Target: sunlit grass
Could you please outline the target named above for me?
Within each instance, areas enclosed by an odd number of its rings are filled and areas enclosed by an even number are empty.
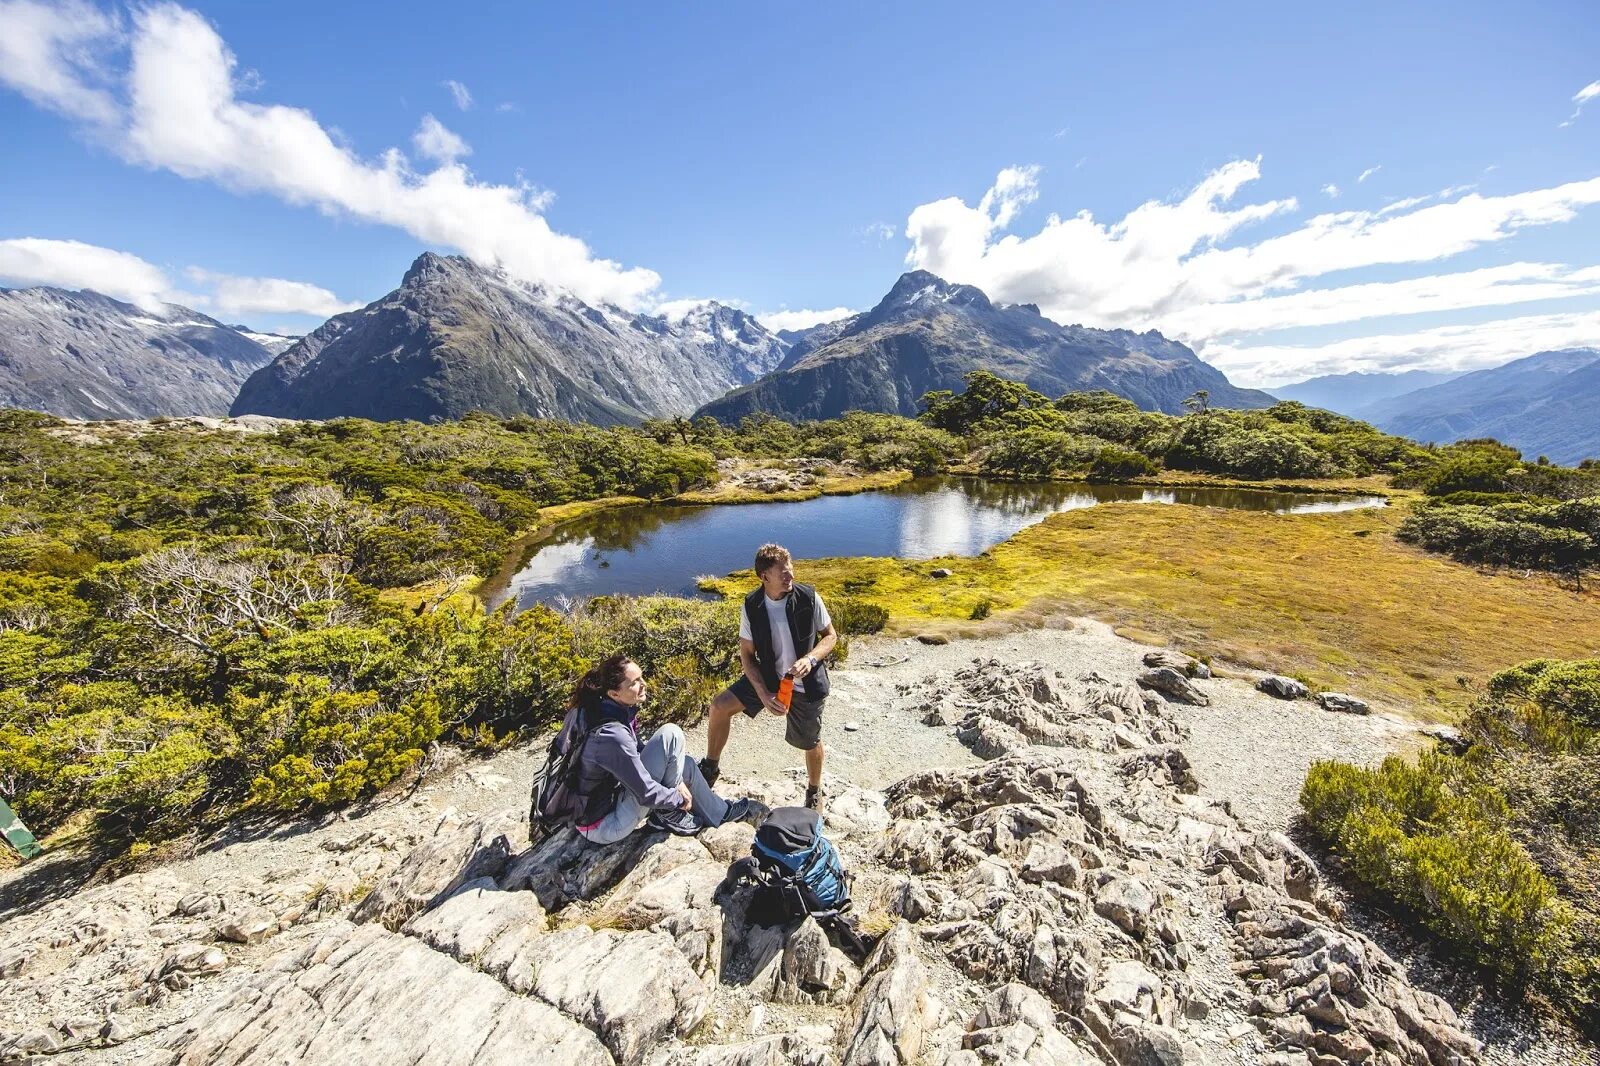
[[[770,492],[741,486],[725,481],[708,489],[681,493],[667,502],[682,504],[731,504],[785,502],[798,502],[826,495],[851,495],[863,492],[892,488],[910,479],[911,473],[904,470],[891,470],[850,476],[832,476],[820,478],[813,484],[788,490]]]
[[[800,580],[816,582],[827,596],[851,595],[879,604],[890,612],[889,632],[974,635],[1040,623],[1053,615],[1087,615],[1111,622],[1127,635],[1168,644],[1240,665],[1306,676],[1317,686],[1345,690],[1423,718],[1451,718],[1472,696],[1457,680],[1480,681],[1496,670],[1535,657],[1583,658],[1600,652],[1600,591],[1565,588],[1549,576],[1484,571],[1400,544],[1394,537],[1405,507],[1291,516],[1207,507],[1111,504],[1056,514],[976,558],[950,557],[914,562],[876,558],[805,560],[798,568]],[[731,596],[752,586],[749,571],[704,586]],[[989,618],[972,622],[973,609],[985,598],[992,604]],[[941,566],[954,572],[945,579],[928,576]]]

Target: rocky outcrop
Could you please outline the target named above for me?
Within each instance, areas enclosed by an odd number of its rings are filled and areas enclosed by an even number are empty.
[[[1370,705],[1358,698],[1347,694],[1335,692],[1324,692],[1318,694],[1317,699],[1320,705],[1326,710],[1338,712],[1365,715],[1370,713]]]
[[[1183,730],[1153,695],[1148,700],[1133,683],[1112,681],[1091,672],[1074,678],[1036,662],[1007,664],[991,659],[974,661],[970,667],[930,678],[911,693],[926,725],[956,724],[956,737],[981,758],[992,758],[1035,745],[1092,749],[1109,753],[1171,743],[1181,738]]]
[[[1155,691],[1176,702],[1208,707],[1210,699],[1182,672],[1169,666],[1154,666],[1146,669],[1139,674],[1138,682],[1141,687]]]
[[[524,1064],[531,1061],[571,1063],[575,1066],[609,1066],[614,1060],[593,1031],[541,1001],[519,995],[489,977],[464,968],[419,941],[378,927],[341,925],[277,956],[264,973],[251,979],[169,1039],[179,1066],[224,1066],[276,1062],[390,1062],[399,1060],[447,1064]]]
[[[1259,679],[1256,683],[1257,690],[1281,699],[1288,700],[1302,699],[1309,695],[1309,689],[1305,684],[1295,679],[1279,675],[1269,675]]]
[[[1199,790],[1168,703],[1125,680],[983,659],[906,694],[924,710],[960,712],[954,728],[994,756],[973,766],[916,771],[883,793],[838,787],[826,820],[853,876],[854,914],[872,949],[854,957],[815,920],[766,928],[750,922],[751,886],[728,878],[730,863],[750,852],[751,827],[731,824],[690,839],[642,832],[612,847],[592,847],[569,831],[530,845],[515,813],[463,823],[448,815],[403,837],[378,830],[326,838],[315,862],[252,886],[139,874],[0,925],[0,1058],[127,1042],[131,1061],[166,1064],[319,1062],[564,1063],[635,1066],[1068,1066],[1280,1061],[1328,1066],[1447,1066],[1475,1062],[1477,1050],[1444,1002],[1412,986],[1398,965],[1344,921],[1311,860],[1282,834],[1253,832]],[[751,794],[792,803],[798,784],[755,781]]]
[[[1211,678],[1211,671],[1206,663],[1181,653],[1169,650],[1157,650],[1146,653],[1142,656],[1142,664],[1148,668],[1167,668],[1175,670],[1190,678],[1207,679]]]

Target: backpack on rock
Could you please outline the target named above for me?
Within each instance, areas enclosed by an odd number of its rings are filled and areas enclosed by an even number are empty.
[[[733,877],[757,885],[748,912],[751,923],[770,927],[811,916],[842,941],[840,946],[859,961],[866,955],[866,945],[843,916],[851,904],[848,879],[837,850],[823,833],[823,818],[818,812],[802,807],[780,807],[772,810],[756,831],[751,857],[736,864]]]
[[[587,804],[587,799],[579,792],[579,774],[583,750],[592,731],[585,729],[570,737],[564,737],[565,730],[560,730],[550,743],[543,766],[533,778],[530,815],[530,830],[537,840],[564,827],[576,824]],[[582,725],[581,717],[576,724]]]

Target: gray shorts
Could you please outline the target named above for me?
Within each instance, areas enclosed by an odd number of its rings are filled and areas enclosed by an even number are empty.
[[[797,690],[792,696],[790,709],[785,718],[786,725],[785,740],[790,746],[807,751],[815,748],[820,742],[822,714],[826,698],[814,701],[806,698]],[[747,716],[754,718],[767,711],[756,695],[754,687],[747,677],[742,677],[726,690],[739,700]]]

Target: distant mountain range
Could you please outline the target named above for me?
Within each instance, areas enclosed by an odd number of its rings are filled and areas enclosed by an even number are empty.
[[[1459,376],[1459,372],[1419,371],[1395,373],[1378,373],[1356,372],[1316,377],[1296,383],[1265,390],[1280,399],[1291,400],[1356,418],[1364,418],[1363,409],[1378,402],[1391,399],[1416,390],[1440,384]]]
[[[293,339],[247,332],[172,303],[146,309],[93,292],[43,287],[0,291],[0,407],[32,409],[79,419],[140,418],[167,415],[219,415],[227,412],[242,382]]]
[[[1444,383],[1369,405],[1362,417],[1386,431],[1424,441],[1441,443],[1489,436],[1520,449],[1527,459],[1543,456],[1567,466],[1600,455],[1600,348],[1587,347],[1541,352],[1497,367],[1466,374]]]
[[[425,253],[412,264],[398,289],[358,311],[338,315],[286,350],[243,384],[231,412],[317,419],[341,416],[430,421],[455,418],[475,409],[502,416],[523,414],[604,424],[634,423],[648,417],[685,414],[734,387],[756,380],[781,362],[786,346],[749,314],[709,301],[679,319],[630,313],[614,306],[593,307],[571,296],[520,281],[462,257]]]
[[[760,411],[791,419],[828,418],[854,409],[915,415],[921,395],[935,389],[961,390],[965,373],[981,367],[1053,396],[1075,390],[1106,389],[1151,410],[1180,413],[1183,399],[1204,388],[1215,407],[1259,408],[1275,402],[1267,392],[1236,387],[1187,347],[1160,334],[1057,325],[1031,305],[996,305],[981,290],[917,270],[904,275],[872,310],[803,330],[772,333],[746,312],[711,301],[670,317],[597,307],[458,257],[425,253],[413,263],[396,290],[358,311],[336,316],[303,339],[258,332],[171,303],[146,309],[86,290],[0,289],[0,404],[85,419],[255,413],[294,418],[450,419],[474,410],[612,424],[694,413],[732,422]],[[1390,432],[1438,443],[1486,435],[1565,464],[1600,454],[1600,347],[1539,353],[1493,369],[1457,376],[1427,372],[1330,375],[1271,390],[1273,394],[1366,420]]]
[[[1142,333],[1060,325],[1042,316],[1034,305],[994,305],[982,291],[970,285],[953,284],[923,270],[904,274],[874,309],[834,323],[783,335],[790,348],[776,372],[705,405],[698,411],[728,422],[762,411],[788,418],[829,418],[853,409],[916,415],[920,396],[934,389],[962,390],[964,374],[980,367],[1053,396],[1076,390],[1107,389],[1153,411],[1182,412],[1182,399],[1204,388],[1215,407],[1256,408],[1272,405],[1274,398],[1261,391],[1238,388],[1185,346],[1154,331]]]

